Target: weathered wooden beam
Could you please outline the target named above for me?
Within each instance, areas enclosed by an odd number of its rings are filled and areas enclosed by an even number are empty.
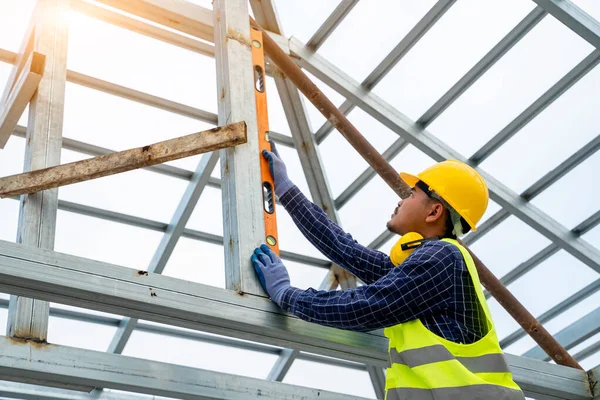
[[[138,148],[123,151],[62,165],[11,176],[0,178],[0,197],[7,197],[30,193],[93,179],[145,167],[241,144],[246,142],[246,125],[244,121],[164,141]]]
[[[0,149],[4,148],[10,136],[16,127],[20,118],[36,91],[41,80],[43,74],[45,63],[45,56],[36,52],[31,52],[19,75],[16,79],[9,93],[5,103],[1,105],[0,114]]]

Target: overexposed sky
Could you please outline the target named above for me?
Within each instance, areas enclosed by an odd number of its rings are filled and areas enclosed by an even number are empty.
[[[594,50],[591,45],[548,15],[427,129],[468,158]],[[531,0],[459,0],[376,87],[373,92],[415,121],[536,6]],[[214,59],[142,36],[77,13],[71,13],[68,69],[217,114],[215,67]],[[600,134],[600,67],[595,68],[482,163],[482,167],[518,194]],[[209,124],[72,84],[67,82],[63,136],[115,150],[123,150],[210,128]],[[364,79],[436,2],[432,0],[361,0],[318,52],[358,82]],[[187,185],[185,181],[146,171],[134,171],[61,188],[59,199],[168,223]],[[59,210],[55,250],[138,269],[146,268],[161,238],[158,233]],[[262,378],[267,375],[277,356],[135,332],[124,354]],[[565,251],[560,251],[508,287],[534,315],[540,315],[600,276]],[[600,154],[596,153],[531,202],[570,230],[598,210],[599,189],[593,183],[600,164]],[[550,244],[546,238],[512,215],[471,247],[499,278]],[[339,211],[343,227],[365,246],[380,234],[398,199],[381,179],[375,178]],[[182,238],[163,274],[224,288],[223,247]],[[374,394],[367,372],[296,361],[284,381],[373,398]],[[368,166],[338,132],[332,132],[319,147],[333,197],[339,196]],[[284,34],[307,42],[338,4],[339,0],[275,0]],[[50,342],[104,351],[109,344],[115,328],[51,318]],[[17,52],[35,0],[0,0],[0,48]],[[187,227],[222,235],[221,195],[219,189],[205,188]],[[399,136],[357,107],[348,118],[383,153]],[[297,230],[282,208],[278,212],[281,249],[322,257]],[[24,140],[13,136],[0,154],[0,176],[20,173],[23,165]],[[598,292],[545,325],[554,334],[596,308],[600,301]],[[398,170],[417,172],[433,163],[432,159],[410,145],[390,162]],[[0,240],[16,240],[18,201],[0,200]],[[271,130],[291,135],[272,78],[267,81]],[[319,285],[326,270],[287,262],[294,285],[304,288]],[[310,196],[295,150],[278,146],[293,181]],[[493,299],[490,303],[500,339],[519,327]],[[593,0],[573,1],[596,18],[600,18],[600,3]],[[505,350],[520,355],[534,345],[527,336]],[[315,132],[326,120],[307,102],[311,125]],[[336,105],[342,104],[344,98],[315,78],[316,82]],[[200,156],[169,163],[193,171]],[[600,248],[600,227],[582,236],[591,244]],[[63,149],[63,164],[88,156]],[[11,66],[0,61],[0,85],[7,81]],[[600,364],[599,353],[581,362],[588,369]],[[500,209],[491,201],[485,219]],[[575,349],[573,353],[600,339],[597,335]],[[6,318],[6,310],[0,309],[0,325]],[[210,0],[193,2],[211,8]],[[396,238],[381,247],[387,252]],[[219,177],[218,165],[212,176]]]

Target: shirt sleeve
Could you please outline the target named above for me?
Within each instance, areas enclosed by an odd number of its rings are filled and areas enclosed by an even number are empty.
[[[284,310],[306,321],[347,330],[368,331],[391,326],[418,318],[427,313],[438,313],[448,309],[452,302],[453,285],[456,263],[458,259],[450,244],[443,242],[430,242],[421,246],[399,266],[393,269],[389,273],[372,284],[342,291],[320,291],[310,288],[306,290],[291,287],[284,293],[281,306]]]
[[[325,257],[353,274],[366,283],[372,283],[386,275],[394,266],[388,255],[380,251],[371,249],[361,245],[357,242],[337,224],[330,219],[322,209],[307,199],[297,187],[293,186],[279,200],[289,214],[296,225],[303,234]]]

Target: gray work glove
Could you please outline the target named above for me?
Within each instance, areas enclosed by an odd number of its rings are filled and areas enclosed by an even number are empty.
[[[287,171],[286,167],[284,163],[281,159],[274,143],[275,142],[270,141],[272,148],[272,152],[265,150],[262,151],[262,155],[269,161],[269,163],[271,174],[274,180],[274,187],[276,196],[279,198],[284,194],[292,187],[294,186],[293,182],[289,179],[287,175]]]

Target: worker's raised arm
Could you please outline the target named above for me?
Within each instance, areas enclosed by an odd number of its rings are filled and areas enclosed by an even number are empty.
[[[303,194],[291,181],[288,177],[285,165],[279,156],[274,146],[274,152],[262,152],[269,161],[274,180],[275,192],[281,203],[304,236],[324,255],[330,260],[355,275],[364,282],[368,284],[377,280],[388,273],[390,269],[394,267],[388,255],[382,252],[365,247],[356,242],[351,235],[343,231],[339,225],[332,221],[322,209],[310,201]]]
[[[454,283],[458,266],[453,265],[460,257],[453,253],[454,249],[445,242],[431,242],[420,247],[402,264],[374,283],[356,288],[342,291],[319,291],[311,288],[304,290],[289,286],[285,290],[281,290],[276,301],[284,310],[304,320],[323,325],[354,331],[368,331],[391,326],[419,318],[453,311]],[[430,322],[426,317],[424,323]]]

